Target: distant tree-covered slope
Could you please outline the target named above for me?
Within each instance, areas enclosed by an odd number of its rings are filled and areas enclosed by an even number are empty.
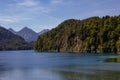
[[[19,36],[14,34],[8,30],[0,26],[0,50],[22,50],[26,49],[24,50],[28,49],[32,49],[32,44],[25,42],[25,40],[21,37]]]
[[[105,16],[101,18],[99,17],[92,17],[84,20],[80,20],[70,19],[65,21],[60,24],[55,28],[48,32],[38,37],[38,38],[36,42],[35,47],[34,46],[35,51],[49,51],[66,52],[120,52],[120,15],[118,16]]]

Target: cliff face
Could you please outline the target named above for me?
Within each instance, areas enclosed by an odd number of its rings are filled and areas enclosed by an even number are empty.
[[[67,52],[119,52],[120,50],[120,16],[106,16],[101,18],[97,17],[93,17],[83,20],[79,21],[81,20],[70,19],[65,21],[60,24],[55,28],[48,32],[40,36],[39,37],[36,42],[36,44],[34,48],[37,51],[50,51]]]

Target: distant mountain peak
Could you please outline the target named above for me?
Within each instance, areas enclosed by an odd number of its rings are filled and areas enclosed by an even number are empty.
[[[24,28],[28,28],[26,25]]]
[[[33,30],[27,27],[22,28],[20,31],[25,30],[29,30],[32,31],[30,30],[34,31]]]
[[[11,28],[8,29],[9,31],[15,34],[20,36],[25,39],[25,41],[29,42],[33,42],[37,40],[38,36],[39,35],[43,34],[49,31],[49,29],[44,29],[38,33],[37,33],[28,27],[26,25],[25,27],[21,29],[21,30],[17,32]]]
[[[38,33],[40,35],[45,33],[49,31],[49,29],[44,29]]]
[[[36,40],[38,36],[38,34],[34,31],[31,29],[27,27],[25,27],[16,33],[18,34],[18,35],[22,37],[28,42],[36,41]]]
[[[25,27],[21,29],[30,29],[31,30],[29,27],[25,26]]]

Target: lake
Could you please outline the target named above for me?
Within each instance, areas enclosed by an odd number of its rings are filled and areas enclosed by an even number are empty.
[[[73,53],[49,53],[45,52],[39,53],[32,51],[0,51],[0,80],[120,80],[120,55],[114,54],[96,54],[88,53],[83,54]]]

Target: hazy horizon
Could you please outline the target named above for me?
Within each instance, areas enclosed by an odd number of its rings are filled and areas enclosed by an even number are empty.
[[[103,1],[99,0],[100,1],[96,0],[1,0],[0,3],[0,25],[8,29],[9,28],[11,28],[15,30],[15,31],[19,31],[21,29],[26,26],[31,29],[35,31],[36,32],[38,32],[44,29],[50,29],[56,27],[58,24],[67,19],[75,18],[76,19],[84,19],[93,16],[100,16],[111,15],[109,16],[119,15],[120,13],[119,5],[120,1],[120,0],[107,0]]]

